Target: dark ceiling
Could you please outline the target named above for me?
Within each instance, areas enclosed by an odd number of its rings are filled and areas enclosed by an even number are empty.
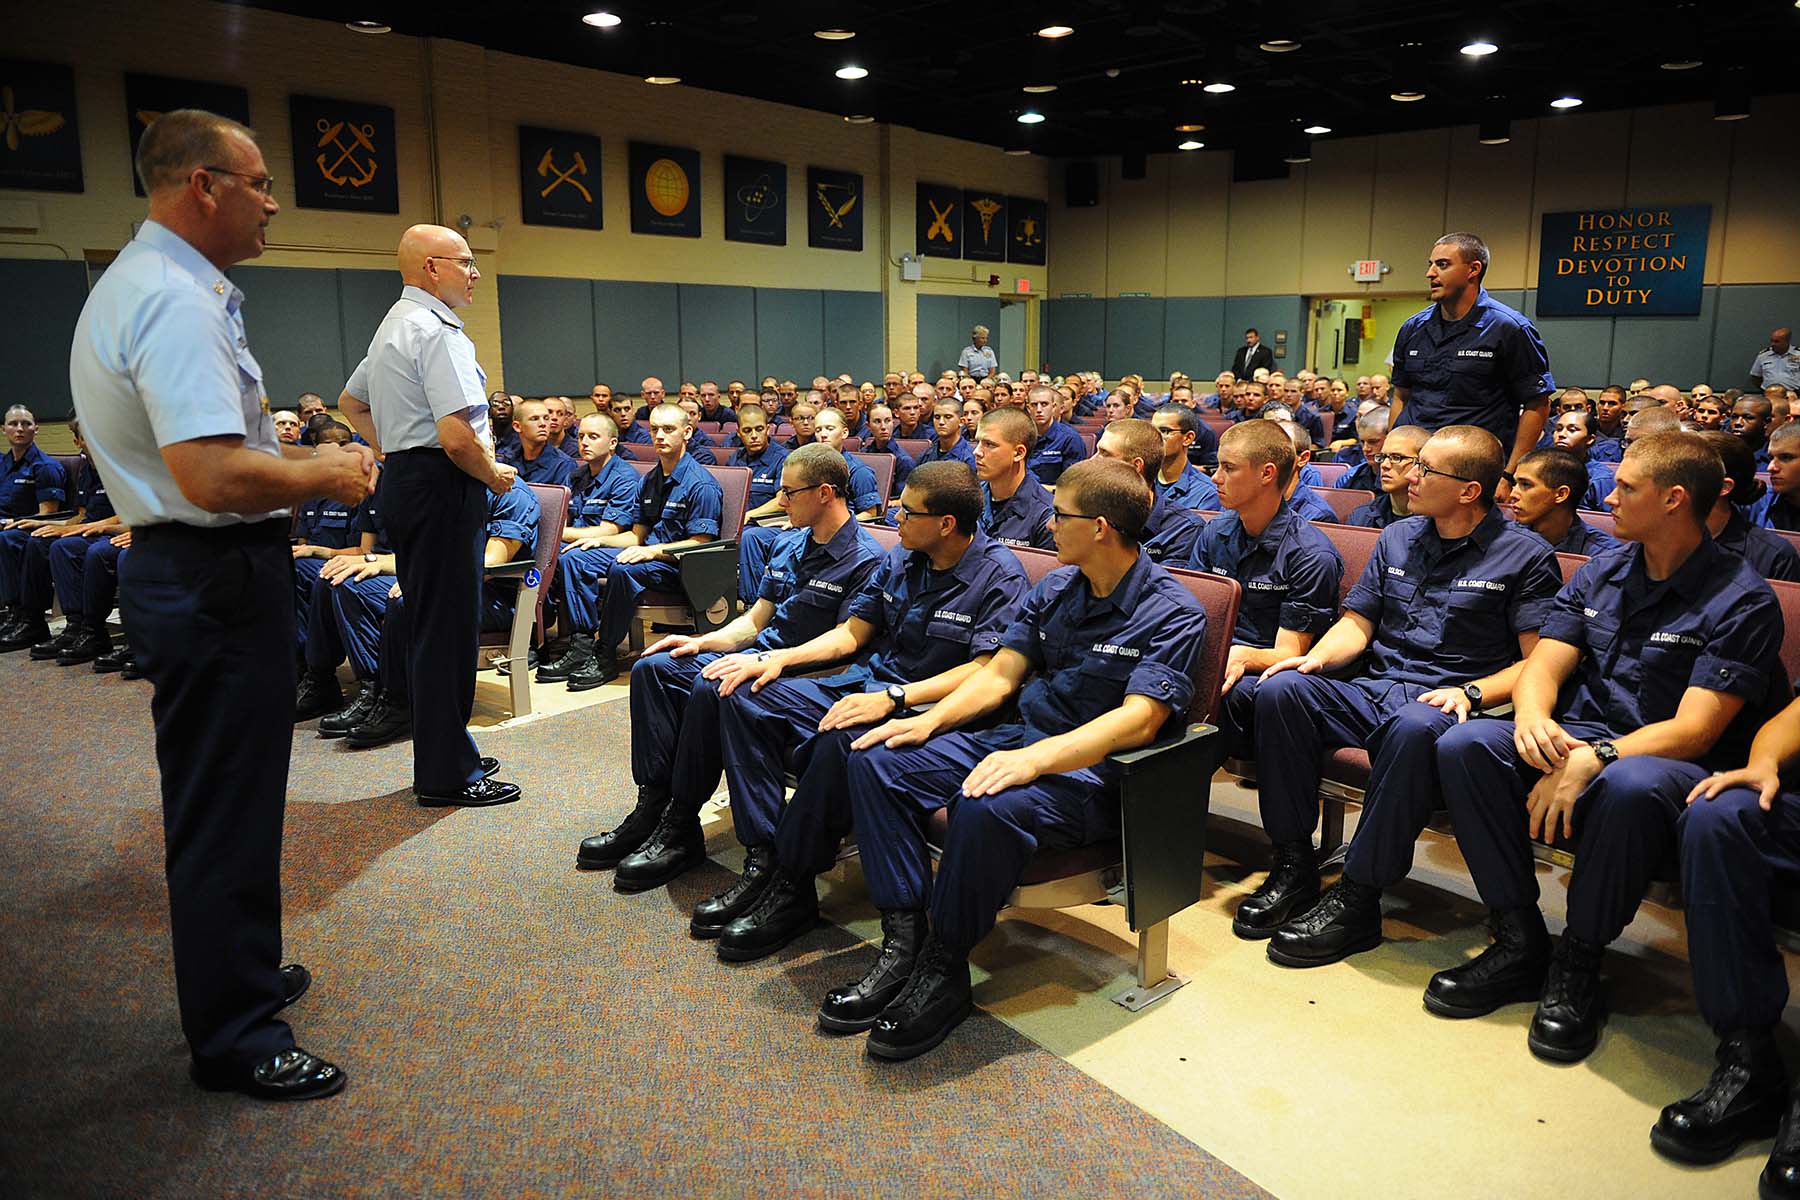
[[[1174,150],[1181,120],[1204,124],[1205,145],[1279,162],[1301,123],[1322,123],[1337,137],[1554,115],[1550,101],[1568,93],[1583,99],[1582,112],[1716,99],[1723,88],[1763,95],[1800,90],[1792,52],[1800,40],[1800,7],[1792,0],[1487,0],[1179,0],[1155,5],[1104,0],[817,2],[762,4],[708,0],[533,0],[499,5],[471,0],[239,0],[254,6],[335,21],[378,20],[402,34],[475,41],[492,49],[638,76],[649,72],[660,36],[684,85],[766,99],[1062,157]],[[620,15],[622,24],[605,32],[580,23],[581,15],[602,7]],[[1484,58],[1464,57],[1459,48],[1477,36],[1500,47]],[[1389,98],[1415,75],[1426,98],[1405,104]],[[869,77],[851,84],[834,78],[835,69],[850,62],[866,68]],[[1073,35],[1050,42],[1032,32],[1052,22],[1073,27]],[[1186,79],[1234,83],[1230,94],[1207,94]],[[1021,87],[1044,77],[1060,85],[1049,94],[1026,95]],[[1028,106],[1046,114],[1043,124],[1022,127],[1014,116]],[[1273,54],[1258,45],[1278,38],[1300,43],[1298,50]],[[851,40],[821,41],[813,30],[853,29]],[[1692,69],[1668,70],[1661,63],[1698,60]]]

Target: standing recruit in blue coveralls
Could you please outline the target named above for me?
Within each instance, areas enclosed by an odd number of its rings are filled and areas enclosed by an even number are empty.
[[[209,112],[175,109],[152,122],[140,141],[135,165],[150,198],[149,217],[93,289],[78,321],[70,356],[71,389],[89,449],[134,540],[121,562],[121,607],[138,662],[154,685],[153,716],[161,781],[177,996],[196,1083],[270,1101],[330,1096],[345,1086],[343,1070],[297,1048],[289,1026],[276,1016],[311,980],[303,966],[281,967],[280,862],[295,683],[293,584],[287,507],[320,494],[355,504],[372,488],[374,460],[365,446],[281,446],[266,411],[260,367],[248,347],[240,290],[225,277],[227,267],[262,253],[266,225],[278,211],[263,157],[249,129]]]
[[[420,224],[405,231],[397,252],[404,290],[381,322],[339,405],[361,433],[385,452],[384,513],[397,558],[397,575],[409,609],[412,635],[407,669],[412,700],[415,793],[421,806],[490,806],[518,799],[518,786],[491,778],[499,763],[481,757],[466,728],[473,706],[487,505],[484,489],[501,496],[510,490],[516,470],[494,460],[484,373],[476,361],[474,348],[454,310],[470,303],[479,272],[467,243],[455,230]]]

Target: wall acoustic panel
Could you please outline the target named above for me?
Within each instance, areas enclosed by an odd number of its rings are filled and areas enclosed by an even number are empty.
[[[313,391],[334,403],[346,378],[337,272],[329,269],[239,266],[228,273],[245,295],[242,311],[251,350],[263,370],[263,384],[271,409],[291,408],[300,392]]]
[[[1229,365],[1229,357],[1223,353],[1224,300],[1219,297],[1171,297],[1165,300],[1164,327],[1164,368],[1166,372],[1183,371],[1198,383],[1208,382]],[[1212,390],[1210,386],[1196,394],[1204,394]]]
[[[10,335],[0,339],[0,376],[6,379],[14,397],[6,403],[24,402],[39,422],[67,419],[73,410],[69,381],[69,353],[76,323],[87,295],[86,269],[83,262],[27,259],[0,259],[0,324]]]
[[[967,328],[962,322],[959,297],[921,294],[917,298],[917,351],[918,369],[926,375],[928,381],[935,380],[944,369],[955,369],[962,348],[966,345]]]
[[[718,383],[722,392],[730,378],[743,378],[754,370],[756,351],[754,290],[750,287],[682,284],[678,287],[681,337],[680,354],[682,378],[697,384],[708,379]]]
[[[1276,347],[1278,332],[1285,330],[1287,335],[1287,356],[1276,358],[1276,368],[1290,375],[1306,366],[1307,306],[1305,299],[1297,295],[1228,296],[1224,302],[1223,332],[1221,369],[1229,369],[1236,351],[1244,343],[1244,330],[1256,327],[1263,343]]]
[[[1164,378],[1164,340],[1165,302],[1163,298],[1108,299],[1106,313],[1106,338],[1104,375],[1109,379],[1117,379],[1128,373],[1137,373],[1147,380]]]
[[[669,394],[673,395],[681,379],[681,325],[677,285],[669,283],[593,280],[593,354],[597,379],[613,385],[617,389],[636,394],[643,379],[652,375],[662,380]]]
[[[824,325],[821,294],[818,290],[758,288],[755,295],[755,368],[758,384],[762,377],[773,375],[779,380],[792,380],[803,386],[822,370],[825,364]]]
[[[507,391],[521,395],[586,395],[594,381],[595,322],[592,286],[587,280],[503,275],[499,279],[500,323],[505,355]],[[490,392],[499,380],[490,378]],[[604,373],[597,378],[612,381]],[[477,343],[478,359],[483,348]],[[635,390],[636,378],[628,390]]]
[[[1628,383],[1632,377],[1644,376],[1656,383],[1672,383],[1684,389],[1700,382],[1712,382],[1706,370],[1711,356],[1714,320],[1719,288],[1703,287],[1701,294],[1701,308],[1697,316],[1623,317],[1613,318],[1610,382]],[[1722,388],[1743,381],[1727,375]],[[1749,357],[1746,353],[1742,366],[1747,368]],[[1559,374],[1558,385],[1567,385]]]
[[[824,372],[830,376],[849,371],[857,382],[872,381],[879,383],[884,372],[883,302],[878,292],[838,291],[827,290],[822,293],[824,362]]]
[[[1562,386],[1603,386],[1612,379],[1613,318],[1540,318],[1536,312],[1536,289],[1527,289],[1524,310],[1543,339],[1553,378]]]
[[[1103,299],[1054,299],[1043,302],[1043,319],[1042,350],[1054,373],[1065,375],[1075,371],[1101,370],[1105,358],[1107,301]]]
[[[1717,302],[1717,322],[1712,334],[1712,348],[1706,381],[1718,389],[1748,386],[1750,365],[1758,353],[1768,347],[1768,336],[1775,328],[1795,326],[1800,319],[1800,284],[1752,284],[1720,287]],[[1696,380],[1677,380],[1684,388]]]
[[[400,295],[403,286],[398,273],[392,270],[338,270],[337,275],[344,362],[343,379],[347,378],[364,357],[379,325]],[[478,359],[491,359],[497,355],[498,347],[484,347],[477,344]],[[327,399],[336,400],[335,391]]]

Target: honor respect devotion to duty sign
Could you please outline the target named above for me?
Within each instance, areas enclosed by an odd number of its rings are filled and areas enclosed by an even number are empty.
[[[1536,316],[1694,315],[1699,314],[1711,209],[1709,204],[1580,210],[1543,214]]]

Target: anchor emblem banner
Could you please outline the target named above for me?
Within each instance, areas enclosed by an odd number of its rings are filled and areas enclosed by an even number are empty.
[[[235,85],[128,73],[125,77],[125,99],[131,161],[128,166],[137,196],[145,195],[135,170],[135,158],[138,145],[149,124],[165,112],[183,108],[199,108],[231,119],[246,125],[250,124],[250,109],[247,89]]]
[[[348,101],[296,95],[290,97],[290,121],[294,155],[295,196],[298,207],[390,214],[399,213],[394,110],[390,107]]]
[[[965,221],[965,240],[962,257],[969,260],[996,262],[1005,261],[1008,238],[1008,212],[1006,196],[987,191],[965,190],[963,194]]]
[[[603,229],[601,182],[601,138],[593,135],[522,126],[518,129],[519,139],[522,219],[527,224],[596,230]]]
[[[955,187],[920,183],[917,187],[916,228],[918,254],[943,258],[963,258],[964,218],[961,189]]]

